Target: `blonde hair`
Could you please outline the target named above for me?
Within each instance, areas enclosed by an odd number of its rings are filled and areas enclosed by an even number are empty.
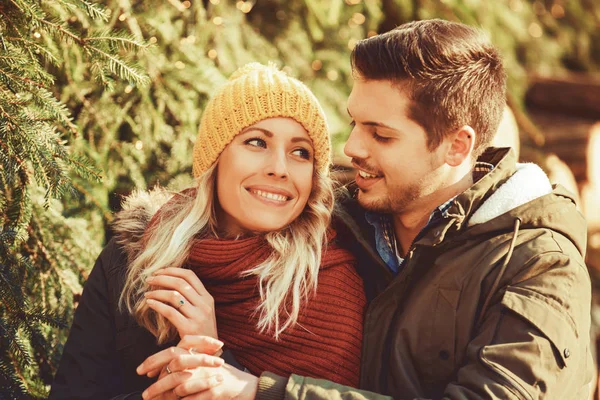
[[[298,218],[281,230],[266,233],[265,238],[273,250],[270,256],[261,264],[245,272],[245,275],[257,275],[261,301],[257,309],[259,316],[257,327],[260,332],[271,331],[276,338],[286,329],[296,324],[302,302],[316,289],[321,257],[334,204],[333,182],[328,174],[316,171],[313,177],[313,187],[306,206]],[[217,236],[216,203],[216,180],[217,162],[197,178],[197,188],[195,196],[183,193],[177,194],[161,208],[160,213],[145,233],[143,247],[137,256],[130,261],[125,284],[120,299],[119,306],[135,316],[138,323],[152,333],[160,344],[176,339],[178,332],[169,321],[148,307],[142,295],[150,289],[146,279],[158,270],[169,267],[181,267],[187,260],[193,241],[210,235]]]

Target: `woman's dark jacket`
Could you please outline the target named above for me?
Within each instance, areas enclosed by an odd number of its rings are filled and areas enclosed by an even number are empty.
[[[136,368],[149,356],[176,343],[168,343],[159,347],[153,335],[138,325],[134,318],[126,312],[119,311],[118,302],[125,281],[128,262],[140,251],[140,239],[146,226],[154,213],[170,196],[163,191],[154,191],[129,198],[117,216],[113,228],[115,235],[99,256],[85,285],[52,387],[49,399],[141,399],[141,392],[156,380],[137,375]],[[355,234],[359,227],[348,227],[345,223],[352,224],[346,217],[343,223],[338,219],[333,225],[337,232],[336,241],[343,244],[358,256],[358,273],[365,279],[361,266],[381,262],[364,241],[358,243]],[[231,353],[226,351],[223,356],[226,362],[242,369]],[[372,298],[376,290],[374,284],[364,282],[368,298]]]

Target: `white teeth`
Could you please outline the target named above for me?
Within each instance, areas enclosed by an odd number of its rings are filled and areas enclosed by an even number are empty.
[[[288,198],[289,197],[278,194],[271,193],[259,190],[252,190],[252,194],[253,193],[259,196],[269,199],[283,202],[288,200]]]
[[[361,170],[358,170],[359,174],[361,177],[366,179],[375,178],[378,176],[370,174],[369,174]]]

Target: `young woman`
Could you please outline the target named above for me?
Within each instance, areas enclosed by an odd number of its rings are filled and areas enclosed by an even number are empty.
[[[267,369],[281,375],[294,373],[328,379],[348,385],[358,386],[365,294],[352,254],[338,244],[339,234],[332,228],[333,190],[329,175],[330,141],[324,114],[314,95],[305,85],[271,66],[250,64],[234,74],[209,102],[204,112],[194,150],[193,170],[198,183],[194,187],[173,195],[161,190],[135,195],[126,202],[114,225],[116,236],[102,252],[86,284],[49,398],[123,398],[146,389],[157,378],[173,372],[162,364],[154,369],[140,363],[161,350],[186,340],[193,344],[195,334],[221,339],[213,342],[216,352],[223,342],[227,358],[231,353],[243,368],[256,375]],[[194,356],[193,346],[186,346],[190,356]],[[217,365],[223,362],[215,357],[212,362]]]

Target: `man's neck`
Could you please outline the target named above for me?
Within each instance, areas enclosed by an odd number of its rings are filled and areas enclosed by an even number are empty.
[[[473,184],[472,170],[471,170],[459,180],[453,184],[439,190],[418,200],[418,206],[412,209],[399,213],[393,215],[393,223],[399,252],[402,257],[405,257],[416,237],[427,224],[433,211],[444,203],[462,193]]]

